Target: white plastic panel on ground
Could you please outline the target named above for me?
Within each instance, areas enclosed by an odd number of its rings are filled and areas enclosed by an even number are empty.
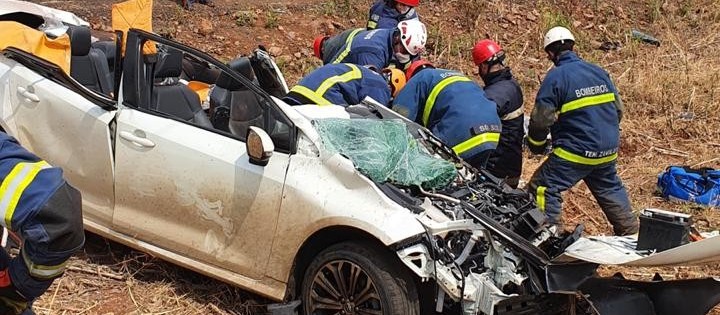
[[[566,249],[565,253],[553,260],[557,262],[565,262],[579,260],[608,265],[645,266],[665,266],[696,265],[720,261],[720,236],[716,236],[656,253],[648,253],[635,250],[636,239],[632,237],[602,236],[582,237]]]

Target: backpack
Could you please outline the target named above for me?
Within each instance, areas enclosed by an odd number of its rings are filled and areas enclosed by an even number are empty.
[[[720,170],[716,170],[709,168],[694,169],[689,167],[681,166],[670,166],[663,172],[658,175],[657,190],[664,198],[669,199],[692,202],[703,205],[710,206],[720,206]]]

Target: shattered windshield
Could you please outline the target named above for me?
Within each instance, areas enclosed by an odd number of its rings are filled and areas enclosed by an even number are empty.
[[[455,167],[451,162],[431,156],[411,135],[406,128],[406,124],[399,120],[345,119],[328,118],[314,121],[318,131],[327,150],[331,152],[337,152],[349,158],[360,172],[377,182],[389,182],[405,186],[420,186],[426,189],[440,189],[450,184],[457,175]]]

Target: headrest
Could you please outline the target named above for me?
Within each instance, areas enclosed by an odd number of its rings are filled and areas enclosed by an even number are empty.
[[[240,58],[233,60],[228,63],[228,67],[237,72],[246,78],[251,81],[255,81],[255,75],[249,57],[240,57]],[[216,85],[219,87],[224,88],[228,90],[237,90],[241,88],[242,84],[231,77],[223,71],[218,78]]]
[[[172,48],[166,47],[164,51],[158,51],[158,60],[155,69],[154,77],[156,78],[179,77],[182,72],[182,63],[183,55],[182,51]]]
[[[238,72],[250,81],[255,81],[255,75],[249,57],[242,57],[237,59],[236,59],[229,62],[228,66],[232,69]]]
[[[71,43],[71,52],[73,56],[84,56],[88,55],[91,47],[91,30],[87,27],[70,25],[67,31],[68,36],[69,35]]]

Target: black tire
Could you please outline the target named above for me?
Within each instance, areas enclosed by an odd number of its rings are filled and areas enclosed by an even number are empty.
[[[413,280],[406,269],[387,250],[374,247],[370,244],[362,242],[344,242],[329,247],[316,256],[305,271],[301,287],[301,294],[303,314],[308,315],[344,314],[371,315],[420,315],[417,289]]]

